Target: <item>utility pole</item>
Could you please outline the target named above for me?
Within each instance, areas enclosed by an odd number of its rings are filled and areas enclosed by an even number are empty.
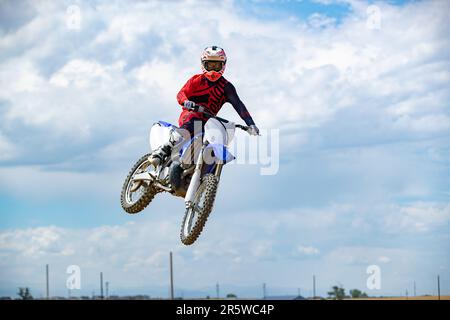
[[[438,300],[440,300],[440,277],[438,274],[437,278],[438,290]]]
[[[170,299],[174,300],[174,295],[173,278],[173,262],[172,253],[170,250]]]
[[[217,283],[216,286],[216,294],[218,300],[220,298],[220,294],[219,283]]]
[[[103,299],[104,298],[103,293],[103,274],[104,273],[100,272],[100,299]]]
[[[416,281],[414,281],[414,297],[416,297]]]
[[[46,298],[49,299],[49,266],[50,265],[46,264]]]
[[[106,295],[106,299],[108,299],[109,295],[109,283],[107,280],[105,283]]]
[[[266,299],[266,283],[263,283],[263,299]]]
[[[317,298],[316,297],[316,278],[314,274],[313,276],[313,299]]]

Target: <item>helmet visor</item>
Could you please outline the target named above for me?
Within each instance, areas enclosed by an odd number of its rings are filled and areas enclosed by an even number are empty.
[[[223,66],[223,62],[221,61],[209,61],[207,60],[203,62],[204,68],[208,71],[214,71],[218,72],[222,70]]]

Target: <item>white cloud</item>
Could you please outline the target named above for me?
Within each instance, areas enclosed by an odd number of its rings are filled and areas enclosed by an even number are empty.
[[[91,90],[98,87],[106,82],[112,83],[113,77],[108,69],[118,69],[119,73],[125,64],[119,60],[114,66],[103,66],[95,61],[87,61],[79,59],[75,59],[70,61],[53,75],[50,79],[48,83],[58,86],[64,87],[73,86],[76,88],[85,88],[89,86]]]
[[[378,261],[382,263],[388,263],[392,260],[390,258],[385,256],[382,256],[378,258]]]
[[[34,259],[46,254],[62,254],[66,252],[60,245],[62,237],[65,235],[65,230],[52,226],[50,227],[41,227],[7,232],[0,234],[0,248],[4,251],[11,251],[21,256]]]
[[[322,28],[330,26],[334,26],[336,22],[336,19],[334,18],[329,17],[325,15],[314,13],[308,17],[308,22],[312,27],[317,28]]]
[[[384,223],[387,230],[395,232],[427,232],[434,228],[447,225],[450,223],[450,204],[429,203],[423,202],[418,202],[403,207],[397,206],[393,206],[388,212],[384,214]]]
[[[17,150],[14,144],[7,139],[7,138],[2,135],[1,130],[0,132],[0,161],[14,159],[17,155]]]
[[[302,254],[309,255],[318,255],[320,252],[320,250],[316,248],[311,246],[306,246],[300,245],[297,247],[297,251]]]
[[[449,43],[444,41],[447,22],[444,14],[447,2],[418,3],[401,6],[380,5],[383,22],[381,30],[369,30],[365,25],[367,18],[364,3],[350,2],[355,12],[338,26],[328,21],[325,29],[310,28],[307,24],[295,19],[284,21],[261,21],[241,15],[233,2],[225,2],[213,8],[206,8],[200,3],[175,2],[165,4],[149,2],[128,5],[115,4],[80,5],[83,21],[81,31],[73,32],[65,27],[66,11],[63,5],[38,4],[35,9],[37,14],[29,23],[1,38],[1,45],[9,54],[2,60],[0,96],[8,103],[2,123],[10,128],[4,135],[16,135],[22,122],[26,127],[43,133],[30,139],[32,148],[42,142],[42,137],[49,134],[62,139],[80,139],[80,127],[84,143],[90,142],[92,154],[105,145],[105,140],[117,143],[108,133],[114,130],[128,137],[143,133],[135,130],[142,114],[148,114],[150,119],[164,118],[175,122],[178,110],[174,95],[191,73],[199,72],[198,51],[213,39],[227,48],[230,57],[227,74],[236,86],[260,127],[280,127],[293,129],[292,134],[298,136],[298,130],[319,127],[333,120],[339,110],[363,108],[385,118],[385,132],[394,136],[399,132],[416,132],[428,134],[441,134],[449,131],[450,122],[447,110],[449,74],[448,69],[449,61],[444,55]],[[25,138],[15,147],[24,152],[31,149]],[[13,55],[11,50],[24,40],[21,56]],[[47,141],[55,151],[64,151],[64,145]],[[309,18],[316,21],[319,16],[313,15]],[[189,21],[189,28],[185,28],[185,21]],[[181,16],[171,15],[176,10]]]
[[[442,114],[438,114],[436,115],[429,115],[421,116],[413,118],[407,115],[402,116],[395,121],[395,126],[401,129],[411,130],[415,131],[424,132],[439,132],[446,131],[450,129],[450,116]]]
[[[65,269],[72,263],[81,267],[84,295],[96,287],[98,271],[102,271],[119,292],[136,292],[145,284],[146,291],[166,296],[155,288],[166,285],[168,269],[168,252],[174,252],[177,287],[197,289],[217,281],[224,283],[256,284],[264,280],[288,286],[292,284],[292,279],[298,272],[300,264],[307,280],[309,274],[321,274],[323,283],[331,284],[336,279],[351,282],[360,277],[366,277],[365,268],[371,264],[388,264],[396,269],[382,269],[389,274],[408,264],[412,269],[404,272],[411,275],[415,261],[428,253],[413,251],[414,244],[407,249],[396,247],[387,240],[387,247],[367,245],[343,246],[350,241],[367,242],[356,229],[349,229],[350,223],[358,210],[349,206],[334,206],[320,209],[259,212],[214,212],[201,236],[193,246],[182,246],[178,236],[182,216],[166,210],[151,210],[137,216],[129,216],[128,223],[87,228],[63,228],[53,226],[8,230],[0,232],[0,270],[3,289],[19,285],[6,280],[20,278],[23,283],[36,283],[37,296],[43,286],[36,277],[45,264],[51,264],[53,282],[58,292],[62,292],[66,277]],[[373,228],[377,228],[376,237],[381,239],[392,234],[392,230],[384,230],[384,224],[373,225],[369,235],[373,233]],[[426,214],[406,206],[404,211],[420,221]],[[445,222],[441,220],[428,223],[430,233]],[[423,268],[434,268],[427,257]],[[282,275],[272,270],[286,270]],[[332,265],[335,272],[325,269]],[[381,222],[387,216],[380,215]],[[275,222],[269,227],[267,221]],[[335,212],[331,216],[325,212]],[[25,270],[19,266],[28,266]]]
[[[395,262],[412,260],[409,259],[414,259],[414,253],[407,250],[392,248],[374,247],[352,246],[342,246],[333,250],[326,255],[327,259],[334,260],[337,264],[360,265],[366,267],[373,264],[381,263],[385,264],[393,261],[390,256],[395,257]]]
[[[5,99],[13,99],[17,97],[17,95],[28,92],[35,93],[42,91],[47,82],[40,76],[32,62],[25,60],[16,58],[8,63],[3,63],[0,73],[0,84],[2,88],[0,92],[0,98]]]
[[[450,129],[449,107],[448,2],[416,2],[400,6],[379,3],[383,22],[378,30],[367,29],[367,2],[349,0],[354,12],[338,24],[328,17],[313,15],[308,22],[296,19],[268,21],[246,16],[234,1],[221,2],[212,8],[193,2],[149,2],[81,5],[82,25],[78,32],[66,29],[66,8],[64,4],[41,2],[33,3],[36,15],[17,29],[2,33],[0,40],[0,161],[9,164],[0,170],[0,189],[3,195],[18,197],[27,193],[27,200],[80,199],[95,195],[102,205],[116,199],[124,175],[137,155],[147,152],[148,127],[156,120],[176,121],[179,109],[174,96],[190,75],[199,71],[199,50],[213,42],[224,46],[229,56],[226,77],[234,83],[259,127],[282,127],[283,157],[296,157],[299,149],[304,153],[290,164],[282,163],[282,170],[289,171],[283,179],[263,180],[248,178],[254,192],[243,195],[234,185],[245,169],[227,172],[223,180],[224,206],[236,205],[210,221],[199,243],[189,250],[181,247],[178,239],[179,217],[169,214],[141,224],[120,224],[80,230],[51,227],[5,231],[0,237],[3,277],[20,275],[31,282],[47,260],[60,268],[63,279],[66,264],[79,263],[88,275],[104,269],[125,285],[138,286],[143,282],[165,285],[167,251],[175,250],[182,285],[205,284],[216,281],[218,267],[228,281],[270,278],[288,283],[297,270],[299,261],[311,271],[322,269],[315,264],[316,256],[322,265],[370,263],[375,262],[394,264],[402,253],[385,247],[334,249],[344,239],[369,243],[387,241],[391,236],[426,235],[449,223],[448,204],[434,199],[442,191],[438,174],[447,172],[448,148],[442,139],[421,144],[420,140],[448,136]],[[263,211],[257,209],[242,215],[241,206],[269,206]],[[433,199],[398,205],[395,199]],[[224,115],[237,119],[231,107],[225,105]],[[274,267],[291,271],[277,277]],[[403,141],[418,143],[400,147],[394,143]],[[444,164],[437,170],[434,161]]]

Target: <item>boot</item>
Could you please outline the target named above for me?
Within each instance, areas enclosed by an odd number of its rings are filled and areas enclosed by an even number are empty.
[[[151,165],[153,165],[155,168],[162,163],[169,156],[170,156],[173,148],[177,143],[180,139],[181,137],[178,133],[174,132],[171,132],[171,134],[168,142],[167,142],[158,148],[150,155],[148,159]]]
[[[148,159],[151,165],[153,165],[155,168],[163,162],[171,153],[173,146],[171,142],[169,141],[157,149],[150,155]]]

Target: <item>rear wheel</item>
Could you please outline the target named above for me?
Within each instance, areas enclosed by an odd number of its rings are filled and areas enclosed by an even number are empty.
[[[186,209],[181,229],[180,237],[183,244],[188,245],[193,244],[201,233],[210,214],[213,208],[218,185],[218,180],[216,176],[212,174],[206,174],[203,178],[194,198],[193,204],[188,208]]]
[[[121,193],[121,205],[124,210],[128,213],[133,214],[137,213],[143,210],[152,200],[157,192],[152,183],[148,181],[133,181],[133,178],[136,174],[144,172],[148,170],[153,171],[155,170],[150,164],[148,160],[150,154],[146,154],[139,159],[132,168],[129,173],[123,185]]]

